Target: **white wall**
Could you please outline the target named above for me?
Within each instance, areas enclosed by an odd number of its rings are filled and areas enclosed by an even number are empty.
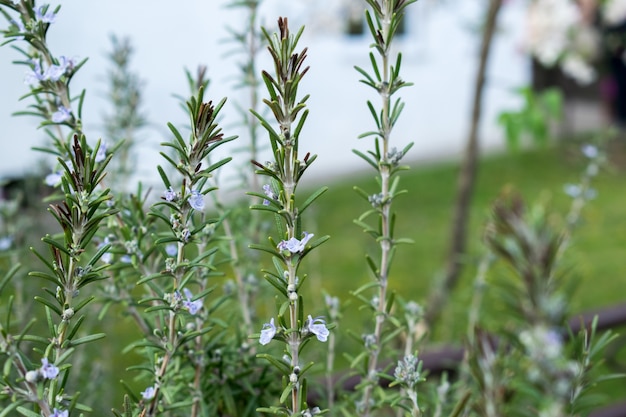
[[[195,68],[197,64],[207,63],[212,81],[208,96],[217,100],[227,95],[231,103],[243,96],[241,91],[233,92],[234,60],[223,56],[230,46],[218,41],[227,37],[224,27],[226,23],[237,28],[244,20],[233,11],[224,9],[219,1],[179,2],[182,6],[172,7],[171,2],[163,0],[121,0],[95,1],[67,0],[50,32],[50,43],[55,54],[90,58],[73,83],[73,93],[88,88],[84,119],[89,140],[95,143],[101,133],[99,120],[106,107],[103,78],[108,65],[104,56],[110,48],[109,34],[130,35],[137,52],[132,65],[146,81],[144,108],[153,125],[142,134],[140,176],[145,181],[158,183],[159,179],[153,166],[158,159],[159,142],[168,137],[165,122],[185,125],[186,120],[172,94],[187,94],[183,68]],[[397,45],[404,53],[402,76],[416,85],[400,91],[406,106],[392,139],[398,148],[413,140],[416,144],[409,156],[414,159],[456,157],[461,153],[468,124],[479,37],[470,27],[477,24],[486,0],[449,0],[443,4],[435,0],[420,0],[409,10],[409,32]],[[329,0],[321,0],[317,3],[279,0],[267,0],[263,6],[264,23],[273,29],[277,14],[289,15],[293,31],[300,22],[308,25],[300,45],[309,47],[309,70],[300,92],[312,94],[308,106],[311,112],[301,141],[301,153],[310,152],[320,154],[311,171],[316,177],[340,174],[364,166],[362,161],[351,153],[351,148],[368,146],[355,138],[373,126],[365,102],[368,98],[377,103],[377,96],[360,82],[353,65],[368,67],[369,37],[348,37],[341,34]],[[42,156],[29,148],[46,140],[45,134],[35,129],[37,122],[30,117],[11,117],[11,113],[23,109],[29,100],[18,102],[18,98],[28,90],[22,81],[25,69],[9,63],[20,56],[8,46],[0,48],[0,127],[3,150],[0,154],[0,178],[17,175],[32,168]],[[522,0],[513,0],[505,7],[489,73],[483,128],[484,144],[497,147],[502,141],[494,121],[497,110],[514,106],[517,100],[509,93],[511,88],[522,85],[528,78],[527,61],[518,48],[523,10]],[[227,105],[224,123],[226,134],[238,134],[238,128],[229,126],[236,110]],[[244,164],[246,158],[240,154],[231,169]],[[310,4],[316,4],[317,14],[309,9]]]

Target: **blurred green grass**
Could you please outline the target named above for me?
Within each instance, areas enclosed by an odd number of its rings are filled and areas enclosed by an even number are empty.
[[[520,194],[529,206],[540,202],[553,214],[556,224],[562,223],[570,207],[571,198],[564,193],[564,184],[578,182],[587,162],[581,152],[581,140],[560,141],[548,148],[492,154],[481,158],[471,208],[465,268],[440,320],[431,331],[430,343],[462,343],[466,333],[467,319],[476,267],[484,249],[481,238],[493,202],[503,190],[512,190]],[[622,161],[626,147],[623,142],[610,147],[608,164],[592,182],[599,195],[584,207],[580,224],[574,233],[564,259],[568,280],[574,282],[576,290],[569,304],[573,315],[626,301],[624,260],[626,244],[626,194],[624,186],[626,167]],[[440,279],[446,261],[459,162],[409,163],[411,169],[401,173],[400,188],[409,191],[394,201],[393,207],[397,215],[396,236],[414,239],[414,244],[401,246],[396,254],[390,274],[390,289],[405,300],[425,301],[435,280]],[[378,191],[374,171],[370,169],[333,182],[328,192],[316,202],[315,220],[307,224],[308,230],[321,236],[329,233],[331,237],[304,265],[304,271],[310,275],[311,294],[318,294],[316,305],[321,309],[321,294],[326,292],[348,302],[339,325],[357,335],[369,332],[373,327],[371,315],[360,311],[350,292],[373,279],[365,261],[366,252],[377,260],[377,245],[351,221],[372,207],[352,189],[357,186],[372,194]],[[599,384],[597,392],[605,395],[609,401],[623,399],[626,386],[624,378]],[[356,346],[344,338],[339,341],[338,351],[350,351]],[[492,305],[484,309],[499,317],[484,317],[486,321],[504,319]],[[625,348],[618,348],[620,364],[626,362]],[[501,268],[492,268],[491,274],[507,273]],[[340,358],[336,366],[343,368],[348,364]],[[598,372],[616,372],[603,365]]]
[[[492,203],[505,188],[517,191],[529,205],[542,201],[553,214],[556,222],[563,221],[572,200],[563,191],[565,183],[577,183],[587,163],[580,151],[581,142],[577,140],[560,142],[547,148],[515,152],[505,152],[482,157],[471,207],[466,264],[458,285],[438,326],[434,329],[431,341],[460,341],[464,335],[471,290],[477,263],[483,251],[481,237]],[[394,201],[393,207],[397,215],[396,236],[412,238],[416,243],[399,247],[391,270],[390,288],[406,300],[425,301],[433,282],[441,276],[446,259],[459,162],[433,162],[416,164],[401,174],[400,188],[409,191]],[[581,224],[575,232],[565,257],[569,279],[578,280],[576,295],[571,301],[571,311],[576,313],[626,301],[623,273],[626,242],[626,228],[624,180],[626,173],[622,166],[610,165],[594,179],[593,186],[598,192],[597,198],[589,202],[583,210]],[[332,183],[328,192],[316,202],[315,220],[307,224],[308,230],[320,235],[328,234],[332,237],[304,265],[304,270],[309,273],[313,292],[321,289],[344,300],[351,300],[350,292],[372,279],[365,262],[365,252],[376,258],[377,251],[372,239],[351,221],[371,207],[352,190],[355,185],[371,194],[376,192],[375,171],[360,172]],[[364,324],[357,307],[347,307],[342,325],[360,334]]]

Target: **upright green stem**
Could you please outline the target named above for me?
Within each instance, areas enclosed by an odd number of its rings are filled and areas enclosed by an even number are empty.
[[[370,353],[367,377],[371,382],[365,386],[362,398],[362,402],[364,409],[363,416],[370,417],[371,409],[371,398],[373,389],[376,382],[376,375],[378,366],[383,328],[386,320],[386,309],[388,282],[388,275],[390,260],[390,253],[392,246],[390,228],[391,201],[389,192],[390,186],[390,165],[388,159],[388,154],[391,126],[390,119],[389,62],[389,49],[388,45],[389,29],[393,12],[393,2],[389,0],[383,0],[381,8],[385,14],[381,17],[382,34],[386,45],[381,56],[383,73],[382,84],[380,88],[380,93],[382,104],[382,153],[379,165],[379,171],[381,182],[382,205],[381,210],[381,217],[380,264],[378,280],[379,286],[378,302],[375,320],[374,334],[376,346]]]

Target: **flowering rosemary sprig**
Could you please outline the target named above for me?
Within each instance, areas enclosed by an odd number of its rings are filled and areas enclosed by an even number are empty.
[[[407,168],[398,164],[411,147],[412,142],[400,151],[390,145],[391,133],[405,104],[399,99],[392,103],[392,97],[400,88],[411,85],[400,78],[401,54],[397,54],[395,64],[391,64],[391,47],[405,10],[415,0],[366,0],[372,11],[366,11],[366,20],[374,41],[372,45],[378,56],[370,51],[370,59],[372,66],[372,74],[359,67],[355,68],[364,78],[362,82],[375,90],[381,97],[380,111],[368,100],[368,106],[376,125],[376,130],[362,134],[360,137],[375,136],[375,148],[366,154],[357,150],[353,151],[377,171],[380,188],[379,192],[371,195],[360,189],[355,187],[356,191],[374,207],[360,216],[355,222],[374,238],[380,246],[380,258],[378,262],[367,256],[368,263],[376,279],[378,293],[375,297],[375,323],[373,332],[364,337],[364,347],[369,354],[360,356],[363,367],[362,372],[364,380],[360,385],[362,398],[357,402],[358,415],[369,416],[375,402],[371,396],[379,378],[379,357],[382,350],[384,326],[393,303],[393,297],[389,298],[387,292],[390,266],[397,244],[411,242],[407,239],[394,238],[393,226],[392,201],[403,192],[398,190],[398,172]],[[372,226],[364,220],[371,215],[377,215],[377,226]],[[358,296],[372,285],[367,284],[354,292]]]
[[[42,117],[42,125],[53,139],[53,148],[45,147],[40,150],[56,155],[60,168],[55,175],[55,182],[62,192],[61,201],[51,204],[49,210],[61,227],[62,233],[57,236],[46,236],[42,239],[51,252],[49,258],[33,250],[48,270],[31,272],[31,276],[39,277],[54,285],[54,289],[44,288],[46,296],[36,296],[35,300],[44,305],[47,318],[49,336],[28,335],[32,323],[27,325],[16,338],[8,333],[10,325],[2,333],[2,351],[10,354],[10,360],[5,361],[2,392],[15,398],[8,409],[30,416],[35,410],[45,417],[67,415],[72,409],[89,410],[86,406],[77,403],[78,393],[72,395],[69,376],[72,365],[71,358],[77,346],[105,337],[102,333],[86,334],[81,327],[85,320],[82,310],[93,301],[94,297],[80,291],[89,284],[106,278],[102,270],[107,266],[97,265],[108,247],[103,247],[94,253],[90,249],[90,244],[102,221],[117,211],[105,205],[111,198],[110,191],[101,186],[110,157],[90,149],[82,132],[80,117],[83,95],[77,98],[79,102],[76,114],[70,109],[76,100],[70,96],[69,82],[82,64],[63,56],[56,58],[48,47],[46,37],[49,27],[55,20],[59,8],[53,9],[48,5],[37,7],[34,1],[23,1],[18,4],[1,1],[0,11],[12,25],[3,32],[10,42],[25,41],[30,45],[28,50],[15,46],[27,59],[18,63],[29,67],[25,81],[32,89],[28,95],[35,100],[29,111],[18,113]],[[37,368],[24,351],[23,343],[28,340],[34,344],[36,353],[41,355],[41,367]],[[17,13],[15,20],[11,13]]]
[[[252,205],[253,209],[269,211],[275,216],[280,239],[278,243],[270,237],[271,246],[255,245],[250,246],[271,253],[276,271],[264,271],[266,280],[276,288],[282,301],[279,310],[278,320],[271,319],[263,327],[259,340],[262,345],[269,344],[273,338],[284,342],[287,364],[282,359],[266,354],[259,355],[274,365],[285,375],[284,389],[279,401],[281,405],[258,410],[262,412],[294,416],[313,411],[306,409],[307,387],[305,373],[312,365],[301,363],[300,354],[304,343],[313,338],[325,342],[330,334],[324,318],[309,316],[305,319],[303,300],[300,290],[307,275],[298,278],[298,270],[303,259],[312,249],[327,240],[328,236],[312,241],[314,235],[302,230],[301,217],[307,207],[328,188],[322,187],[299,206],[296,201],[296,189],[303,174],[316,157],[307,155],[301,160],[297,157],[300,134],[308,112],[305,108],[306,96],[300,99],[297,94],[300,81],[309,69],[302,66],[306,57],[306,48],[300,52],[296,52],[297,43],[302,33],[303,28],[294,35],[289,32],[287,18],[278,18],[279,33],[271,35],[263,30],[269,44],[268,49],[273,59],[275,75],[263,71],[262,76],[271,98],[263,100],[274,116],[279,127],[278,131],[258,113],[253,112],[268,133],[275,160],[264,164],[252,161],[258,167],[257,174],[269,177],[270,183],[264,189],[265,193],[255,192],[249,193],[265,200],[264,204]]]
[[[23,1],[16,3],[4,0],[0,4],[0,11],[10,23],[8,30],[1,31],[14,48],[24,56],[24,60],[15,62],[28,68],[23,82],[32,89],[26,97],[31,97],[35,102],[29,106],[29,110],[16,113],[18,115],[32,115],[42,119],[41,126],[46,127],[48,134],[52,137],[54,149],[46,148],[35,148],[52,154],[67,160],[72,150],[73,143],[72,139],[73,135],[81,136],[83,132],[81,119],[84,91],[79,96],[73,97],[70,92],[70,83],[74,75],[86,61],[86,59],[79,62],[74,58],[63,56],[55,56],[48,46],[46,36],[51,25],[55,22],[60,6],[53,9],[50,5],[37,6],[35,1]],[[17,42],[26,42],[29,48],[18,47]],[[63,127],[70,128],[70,134],[64,133]]]
[[[138,282],[146,285],[149,296],[142,301],[146,306],[145,313],[154,316],[152,333],[162,336],[156,338],[146,334],[147,340],[139,344],[148,356],[153,370],[153,384],[143,391],[139,407],[146,417],[158,415],[166,410],[181,408],[177,378],[180,369],[173,371],[171,367],[181,368],[181,361],[191,368],[193,377],[185,384],[190,391],[184,396],[192,398],[188,405],[192,416],[198,416],[201,408],[202,388],[201,376],[207,363],[202,359],[203,341],[202,336],[210,331],[213,327],[207,313],[203,311],[203,298],[213,290],[207,281],[213,269],[212,259],[217,249],[207,247],[208,240],[213,233],[215,221],[205,219],[205,195],[214,189],[206,185],[211,173],[232,159],[226,158],[215,163],[207,162],[209,156],[217,147],[235,138],[225,138],[217,123],[217,118],[226,100],[216,104],[203,101],[204,88],[200,88],[196,97],[192,97],[187,103],[191,127],[190,138],[187,142],[173,125],[168,124],[175,140],[161,144],[174,149],[178,162],[164,152],[160,153],[172,166],[181,179],[173,183],[162,168],[158,167],[164,186],[162,200],[153,205],[150,215],[163,220],[168,230],[155,239],[154,245],[175,245],[164,249],[168,257],[163,271],[143,277]],[[195,295],[189,288],[193,286],[197,288]],[[196,353],[188,356],[187,351]],[[174,184],[180,184],[175,191]]]

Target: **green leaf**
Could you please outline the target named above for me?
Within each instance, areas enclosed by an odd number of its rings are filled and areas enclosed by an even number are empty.
[[[29,417],[41,417],[41,415],[32,411],[29,410],[23,407],[19,407],[18,406],[17,411],[24,416]]]
[[[328,186],[323,186],[313,193],[301,206],[299,210],[299,211],[301,215],[310,204],[311,204],[319,197],[328,190]]]
[[[92,342],[103,338],[107,335],[103,333],[99,333],[97,334],[90,335],[80,338],[76,339],[70,342],[71,347],[72,346],[77,346],[83,344]]]
[[[276,358],[269,354],[257,354],[256,356],[259,358],[265,359],[278,369],[282,374],[287,374],[291,373],[291,370],[289,365],[283,361]]]

